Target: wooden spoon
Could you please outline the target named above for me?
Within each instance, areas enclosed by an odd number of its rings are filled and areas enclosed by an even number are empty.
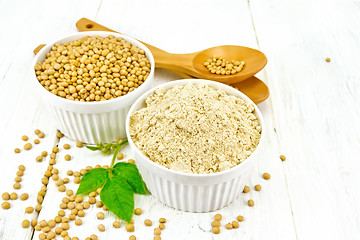
[[[242,81],[253,76],[265,66],[267,62],[266,56],[260,51],[250,48],[240,46],[230,45],[219,46],[206,49],[198,52],[186,54],[172,54],[155,47],[146,43],[142,42],[153,54],[157,68],[163,68],[171,71],[182,72],[194,77],[208,79],[228,84]],[[217,57],[220,56],[228,60],[245,61],[245,65],[241,72],[231,75],[219,75],[210,73],[206,67],[202,64],[209,58]],[[86,18],[82,18],[75,24],[80,31],[105,31],[116,32],[97,23]]]

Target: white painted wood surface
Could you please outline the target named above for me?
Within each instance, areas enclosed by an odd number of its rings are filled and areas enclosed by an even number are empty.
[[[270,99],[258,105],[263,112],[269,129],[266,147],[266,153],[248,183],[252,187],[258,183],[262,184],[263,191],[241,194],[236,202],[216,212],[199,214],[180,212],[165,206],[151,196],[136,196],[135,205],[143,209],[143,215],[134,216],[137,239],[153,239],[153,228],[144,227],[143,220],[149,218],[155,222],[161,217],[169,219],[161,239],[360,239],[360,183],[358,179],[360,168],[360,109],[360,80],[358,58],[360,51],[360,6],[358,1],[324,0],[312,0],[296,1],[274,0],[174,1],[158,0],[154,1],[66,0],[60,2],[39,0],[27,1],[14,0],[10,1],[1,0],[0,5],[0,26],[2,30],[0,41],[0,136],[0,177],[0,192],[27,192],[30,196],[27,201],[14,200],[9,210],[0,209],[0,240],[37,239],[39,234],[31,228],[23,229],[20,222],[24,219],[48,220],[56,216],[64,193],[59,193],[51,179],[40,214],[25,214],[25,207],[36,205],[36,197],[41,185],[41,178],[48,165],[49,157],[42,163],[35,162],[35,158],[43,150],[50,152],[53,146],[68,143],[73,147],[69,150],[60,150],[56,166],[63,178],[68,169],[78,170],[88,165],[109,164],[111,159],[83,149],[77,149],[73,141],[63,137],[58,143],[55,124],[47,114],[41,99],[35,93],[29,83],[32,69],[33,50],[37,45],[76,31],[75,22],[82,17],[86,17],[108,27],[147,42],[170,52],[179,53],[192,52],[216,45],[233,44],[257,48],[266,53],[269,63],[257,76],[266,82],[270,89]],[[112,228],[113,214],[106,213],[105,220],[97,220],[95,215],[99,210],[93,206],[86,213],[82,226],[71,225],[69,236],[84,239],[94,233],[101,239],[127,239],[131,235],[124,230],[124,223],[120,229]],[[27,134],[32,142],[36,137],[33,132],[37,127],[46,133],[46,137],[30,151],[14,154],[13,149],[25,145],[20,136]],[[12,189],[18,164],[24,164],[26,168],[20,191]],[[214,215],[219,212],[223,215],[221,234],[217,235],[212,234],[210,224]],[[237,230],[225,230],[223,226],[240,214],[246,219]],[[158,83],[180,78],[164,70],[156,70],[155,78]],[[260,174],[266,171],[272,174],[271,181],[264,181]],[[99,223],[106,225],[106,231],[101,233],[96,229]],[[249,198],[254,199],[255,205],[252,209],[245,204]],[[77,187],[70,176],[71,182],[66,187],[75,191]],[[74,158],[69,162],[65,162],[63,157],[67,152]],[[279,160],[279,154],[287,155],[286,163]],[[131,150],[125,147],[126,158],[131,158]],[[326,57],[332,58],[330,63],[325,62]]]

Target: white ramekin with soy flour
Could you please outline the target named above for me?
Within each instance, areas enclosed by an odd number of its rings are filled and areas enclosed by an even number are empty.
[[[99,31],[82,32],[69,35],[46,45],[35,57],[32,66],[33,75],[32,80],[35,86],[42,98],[49,112],[54,118],[58,129],[66,136],[74,140],[92,144],[101,142],[106,143],[115,141],[126,137],[125,124],[126,117],[129,110],[134,101],[139,98],[142,94],[150,88],[153,80],[155,65],[154,59],[152,54],[148,48],[137,40],[121,34],[111,32]],[[143,50],[150,62],[151,68],[150,74],[143,84],[131,92],[123,96],[109,100],[97,102],[82,102],[65,99],[55,95],[45,89],[38,81],[34,69],[36,63],[44,61],[48,52],[50,51],[54,44],[58,42],[62,43],[69,42],[79,39],[86,36],[94,36],[107,37],[110,35],[116,37],[120,37]]]
[[[184,211],[195,212],[207,212],[219,209],[229,204],[239,197],[244,187],[248,182],[250,174],[254,174],[255,163],[261,156],[266,131],[262,114],[257,107],[247,96],[235,89],[227,85],[213,81],[197,79],[182,80],[176,81],[163,84],[151,89],[138,98],[130,109],[126,121],[126,132],[129,143],[134,152],[136,163],[143,178],[151,194],[168,206]],[[146,107],[145,101],[148,96],[154,93],[155,89],[161,88],[167,90],[177,85],[185,85],[189,83],[198,84],[203,83],[215,89],[223,89],[228,95],[232,95],[251,103],[255,108],[255,113],[262,128],[260,141],[256,149],[248,158],[238,165],[230,169],[218,173],[200,174],[185,173],[169,169],[154,162],[145,156],[136,146],[132,140],[129,133],[130,117],[133,113],[142,108]]]

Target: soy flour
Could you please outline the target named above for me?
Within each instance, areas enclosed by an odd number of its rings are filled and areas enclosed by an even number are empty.
[[[223,90],[216,90],[204,84],[188,84],[184,86],[176,86],[168,90],[160,89],[156,90],[153,95],[149,96],[146,101],[147,107],[139,110],[130,117],[130,135],[136,146],[151,160],[170,169],[183,172],[201,174],[223,171],[233,167],[244,161],[255,149],[260,141],[261,133],[261,127],[257,118],[254,113],[254,106],[239,98],[227,95]]]

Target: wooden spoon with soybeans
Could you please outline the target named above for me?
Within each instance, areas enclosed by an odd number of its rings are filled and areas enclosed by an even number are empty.
[[[229,84],[239,82],[249,78],[253,76],[262,69],[263,69],[267,62],[266,56],[260,51],[251,48],[240,46],[230,45],[226,45],[209,48],[198,52],[185,54],[172,54],[146,43],[142,42],[152,53],[154,57],[156,67],[166,69],[170,71],[182,72],[193,77],[207,79]],[[203,64],[209,59],[220,56],[227,60],[242,61],[246,62],[241,71],[237,73],[229,75],[222,75],[211,73]],[[80,31],[105,31],[116,32],[97,23],[86,18],[82,18],[75,24]]]

